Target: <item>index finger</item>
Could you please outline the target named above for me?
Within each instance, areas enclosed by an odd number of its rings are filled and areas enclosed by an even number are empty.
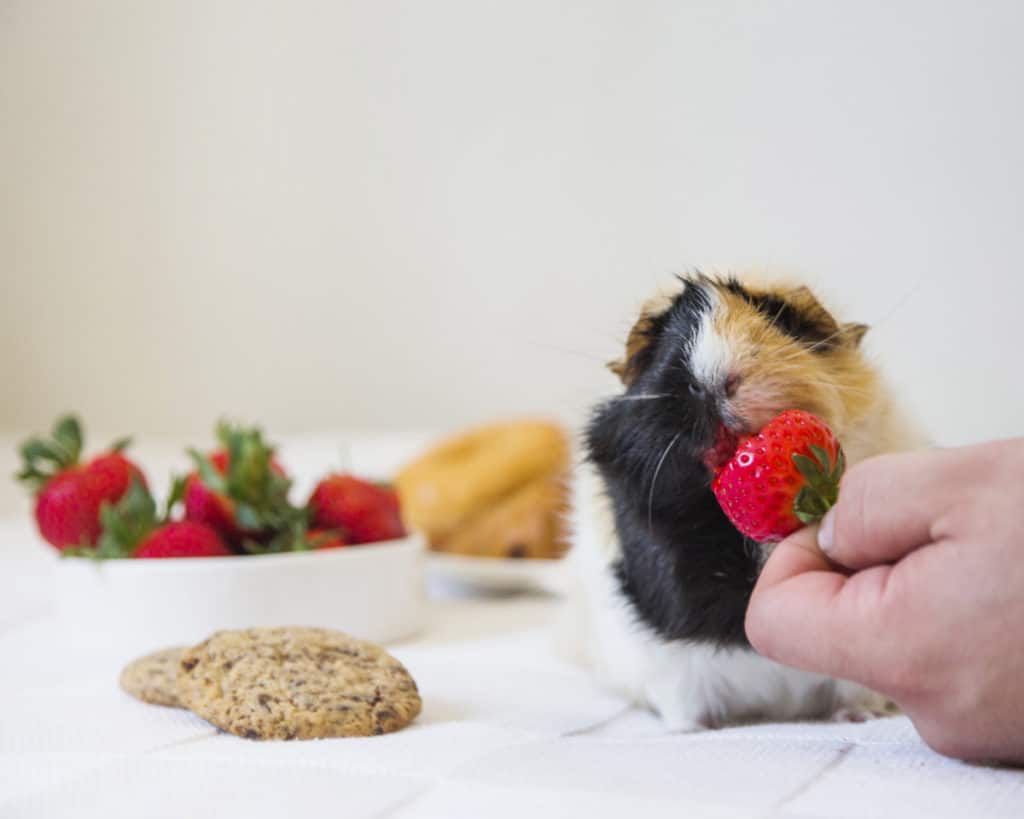
[[[751,644],[760,654],[787,665],[822,674],[856,681],[877,688],[879,676],[887,667],[889,647],[881,624],[885,616],[885,590],[892,568],[888,566],[872,568],[848,577],[835,569],[817,548],[815,527],[801,530],[776,546],[760,575],[747,609],[746,630]]]
[[[936,540],[935,525],[963,496],[963,486],[972,484],[991,470],[990,462],[1001,450],[989,444],[951,450],[928,450],[880,455],[866,460],[852,467],[842,481],[837,503],[823,522],[818,541],[832,560],[854,569],[898,561],[909,553]]]

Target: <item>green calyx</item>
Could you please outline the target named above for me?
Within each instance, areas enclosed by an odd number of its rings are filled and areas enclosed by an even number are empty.
[[[21,471],[15,477],[35,493],[41,490],[52,477],[61,471],[78,464],[83,446],[83,434],[80,422],[74,415],[66,415],[58,419],[52,430],[51,437],[35,437],[24,442],[19,449],[23,463]]]
[[[272,531],[268,537],[259,538],[247,537],[243,538],[240,545],[242,551],[248,554],[269,554],[294,551],[305,551],[312,548],[306,536],[308,525],[305,513],[301,510],[295,509],[295,514],[291,516],[283,529]]]
[[[806,481],[794,501],[793,512],[803,524],[810,524],[819,521],[837,501],[840,481],[845,470],[845,456],[841,448],[834,466],[827,451],[813,444],[809,446],[813,458],[798,453],[793,455],[794,464]]]
[[[76,415],[68,414],[59,418],[54,425],[49,438],[40,436],[26,440],[19,448],[23,463],[21,471],[14,477],[36,494],[59,472],[79,464],[84,446],[84,436],[81,424]],[[123,438],[114,442],[107,450],[112,453],[120,453],[131,444],[131,438]]]
[[[83,547],[63,550],[62,557],[89,557],[97,559],[107,559],[130,558],[144,539],[165,521],[157,515],[156,504],[148,489],[137,477],[133,477],[129,488],[116,504],[104,503],[99,511],[102,533],[95,547]]]
[[[306,510],[294,506],[287,498],[292,481],[273,469],[274,448],[266,443],[259,429],[237,426],[222,422],[217,426],[217,436],[228,455],[227,470],[222,474],[207,456],[194,450],[189,451],[202,481],[209,489],[231,499],[236,524],[241,530],[255,535],[244,539],[241,545],[244,551],[255,553],[279,552],[305,548],[305,532],[309,525]]]

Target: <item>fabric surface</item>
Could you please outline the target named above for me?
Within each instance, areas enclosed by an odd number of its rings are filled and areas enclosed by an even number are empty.
[[[381,737],[300,742],[252,742],[221,734],[191,713],[138,703],[117,687],[121,660],[69,644],[51,608],[51,574],[55,559],[22,516],[0,523],[0,817],[168,817],[322,815],[361,817],[513,818],[536,817],[893,817],[1024,816],[1024,772],[964,764],[935,755],[922,744],[905,718],[889,718],[862,724],[763,724],[687,735],[667,734],[657,720],[597,688],[583,672],[559,660],[551,634],[560,601],[544,596],[481,597],[435,583],[426,628],[420,638],[388,647],[418,680],[424,713],[407,730]]]

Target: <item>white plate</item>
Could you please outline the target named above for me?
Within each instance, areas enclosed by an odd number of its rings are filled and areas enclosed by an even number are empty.
[[[567,588],[568,565],[565,560],[515,559],[480,557],[433,552],[429,552],[427,560],[431,578],[444,582],[450,582],[477,590],[495,593],[537,592],[564,594]]]
[[[425,620],[425,586],[422,538],[412,536],[399,540],[320,551],[227,557],[96,561],[85,558],[60,558],[56,572],[56,599],[62,621],[76,643],[112,650],[127,656],[166,646],[198,642],[217,629],[296,625],[334,628],[373,642],[391,642],[420,632]]]

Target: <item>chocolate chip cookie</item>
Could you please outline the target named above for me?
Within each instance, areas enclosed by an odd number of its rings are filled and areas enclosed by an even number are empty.
[[[176,678],[185,647],[176,647],[158,651],[136,659],[125,667],[119,678],[121,688],[129,694],[144,702],[172,707],[183,707],[176,693]]]
[[[222,730],[252,739],[304,739],[382,734],[402,729],[418,715],[422,706],[415,682],[403,666],[380,647],[335,631],[314,628],[286,627],[220,631],[183,654],[177,674],[177,693],[183,705]]]

